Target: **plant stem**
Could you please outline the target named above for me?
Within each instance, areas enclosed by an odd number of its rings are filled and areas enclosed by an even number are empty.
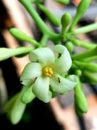
[[[19,0],[21,4],[25,7],[28,12],[34,20],[37,25],[43,34],[46,34],[50,37],[48,38],[54,39],[52,38],[56,38],[59,36],[57,34],[51,31],[41,18],[32,5],[30,1],[26,0]]]
[[[90,57],[88,57],[82,60],[85,60],[85,62],[88,62],[97,60],[97,55]]]
[[[97,72],[97,64],[95,63],[88,62],[78,61],[74,60],[73,62],[79,69],[83,70],[87,70],[91,72]]]
[[[97,84],[97,77],[96,73],[93,73],[89,71],[84,70],[86,71],[83,71],[83,74],[88,77],[86,78],[89,78],[89,81],[93,84]]]
[[[40,43],[40,47],[42,47],[46,45],[48,39],[48,35],[44,34],[42,38],[41,39]]]
[[[47,8],[46,6],[41,4],[37,4],[37,5],[39,8],[45,15],[54,26],[60,26],[60,19],[52,12],[48,9]]]
[[[71,27],[70,25],[70,30],[73,30],[74,26],[77,24],[80,19],[84,14],[88,8],[91,2],[91,0],[81,0],[81,1],[77,8],[76,13],[72,22]]]
[[[94,24],[89,25],[76,29],[71,32],[71,33],[75,35],[80,34],[87,33],[92,31],[97,30],[97,23],[92,23]]]
[[[20,4],[21,2],[23,6],[24,6],[31,16],[35,21],[35,22],[42,32],[44,33],[49,31],[48,27],[46,25],[40,17],[34,8],[29,0],[19,0],[20,2]]]
[[[87,49],[92,49],[96,47],[97,45],[94,43],[90,43],[83,41],[77,39],[72,37],[69,37],[69,39],[74,45],[83,47]]]
[[[73,54],[72,57],[74,60],[84,60],[88,58],[88,57],[92,57],[97,55],[97,47],[94,48],[89,50],[78,54]]]

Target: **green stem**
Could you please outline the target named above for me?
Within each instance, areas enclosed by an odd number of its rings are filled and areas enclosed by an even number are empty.
[[[37,4],[37,5],[39,8],[45,15],[53,25],[54,26],[60,26],[60,19],[52,12],[48,9],[47,8],[46,6],[41,4]]]
[[[90,43],[83,41],[81,41],[72,37],[69,37],[69,39],[74,45],[83,47],[87,49],[92,49],[96,47],[97,45],[94,43]]]
[[[40,29],[43,33],[48,32],[49,32],[49,30],[45,23],[43,21],[38,14],[32,5],[30,1],[26,0],[19,0],[22,5],[24,6],[31,16],[35,21],[35,22]]]
[[[96,56],[97,54],[97,47],[94,48],[89,50],[78,54],[74,54],[72,55],[72,59],[77,60],[84,60],[88,58],[89,57]]]
[[[48,35],[44,34],[42,38],[41,39],[40,43],[40,47],[42,47],[46,45],[48,39]]]
[[[66,47],[70,53],[71,55],[74,49],[74,47],[72,43],[73,42],[67,42],[65,46],[66,46]]]
[[[74,60],[73,62],[79,69],[83,70],[87,70],[91,72],[97,72],[97,64],[95,63],[88,62],[78,61]]]
[[[84,14],[88,8],[91,2],[91,0],[81,0],[81,1],[77,8],[76,13],[72,22],[71,27],[70,25],[70,30],[73,30],[74,26],[77,24],[80,19]]]
[[[52,38],[53,37],[57,37],[57,34],[51,31],[48,27],[47,25],[46,27],[46,25],[40,17],[39,15],[31,4],[31,2],[27,0],[19,0],[21,4],[25,7],[28,12],[34,20],[37,25],[43,34],[47,34],[48,36]]]
[[[83,73],[88,79],[92,84],[97,84],[97,74],[95,73],[93,73],[89,71],[84,70],[86,71],[83,71]]]
[[[85,58],[84,60],[83,58],[83,62],[85,59],[85,62],[88,62],[97,60],[97,55],[94,56]]]
[[[76,35],[79,34],[87,33],[92,31],[97,30],[97,23],[92,23],[94,24],[89,25],[76,29],[72,31],[72,34]]]

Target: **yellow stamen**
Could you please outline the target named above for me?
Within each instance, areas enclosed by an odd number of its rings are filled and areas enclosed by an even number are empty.
[[[43,74],[46,76],[51,77],[53,75],[53,71],[52,68],[47,66],[48,67],[44,67],[43,70]]]

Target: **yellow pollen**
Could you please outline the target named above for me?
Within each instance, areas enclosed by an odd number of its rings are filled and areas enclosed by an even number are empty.
[[[44,67],[43,70],[43,74],[46,76],[51,77],[53,75],[53,71],[52,68],[47,66],[48,67]]]

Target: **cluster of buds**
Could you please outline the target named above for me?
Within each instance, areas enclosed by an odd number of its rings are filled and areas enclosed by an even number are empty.
[[[4,110],[7,114],[13,124],[17,124],[21,119],[24,112],[27,104],[32,102],[36,98],[37,98],[45,103],[47,103],[53,98],[60,94],[65,94],[70,91],[74,90],[74,96],[75,112],[80,116],[88,110],[88,106],[86,98],[82,89],[82,83],[87,82],[94,85],[97,84],[97,80],[96,76],[97,70],[97,63],[94,61],[97,60],[97,44],[89,43],[76,39],[75,35],[82,33],[86,33],[93,30],[97,30],[97,23],[96,23],[79,28],[75,28],[75,27],[80,19],[86,11],[90,4],[92,0],[81,0],[77,7],[76,13],[73,19],[69,13],[64,13],[60,19],[57,16],[47,9],[45,5],[42,4],[43,0],[18,0],[23,5],[37,25],[42,34],[43,34],[39,42],[33,39],[20,30],[16,28],[11,28],[9,31],[13,37],[18,40],[32,44],[32,47],[20,47],[12,49],[10,48],[0,48],[0,61],[5,60],[11,57],[16,56],[23,56],[28,54],[29,58],[29,63],[25,66],[20,78],[21,83],[22,87],[21,91],[11,98],[5,106]],[[60,34],[53,31],[45,24],[43,20],[39,15],[36,10],[31,4],[35,4],[44,14],[51,24],[56,27],[61,27]],[[74,46],[80,46],[88,49],[84,52],[78,53],[74,53]],[[69,3],[69,0],[55,0],[58,2],[65,4]],[[55,45],[51,48],[47,46],[48,41],[50,41]]]

